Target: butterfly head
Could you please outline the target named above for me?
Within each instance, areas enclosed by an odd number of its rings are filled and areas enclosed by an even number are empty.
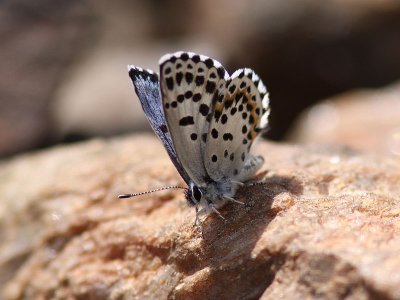
[[[185,197],[190,206],[195,206],[199,205],[203,197],[203,193],[201,189],[192,183],[191,183],[188,189],[186,190]]]

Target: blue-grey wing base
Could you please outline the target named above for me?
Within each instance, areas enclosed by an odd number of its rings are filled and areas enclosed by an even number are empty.
[[[129,75],[132,81],[144,112],[152,128],[159,138],[164,146],[171,160],[185,182],[189,185],[191,180],[179,161],[171,138],[165,117],[162,105],[159,80],[157,74],[148,70],[133,66],[129,66]]]

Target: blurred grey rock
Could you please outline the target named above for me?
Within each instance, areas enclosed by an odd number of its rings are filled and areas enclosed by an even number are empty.
[[[389,154],[400,157],[400,83],[397,83],[381,89],[360,90],[343,94],[324,101],[312,107],[301,115],[294,125],[288,136],[289,141],[297,143],[323,143],[347,145],[359,150]]]
[[[1,42],[0,55],[0,157],[20,151],[44,145],[50,143],[54,135],[51,118],[48,107],[57,86],[66,74],[66,68],[80,50],[82,43],[78,42],[84,39],[90,27],[90,17],[85,2],[79,1],[55,1],[44,0],[34,1],[0,1],[0,38]]]

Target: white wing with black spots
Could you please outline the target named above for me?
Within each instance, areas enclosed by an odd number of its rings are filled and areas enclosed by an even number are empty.
[[[214,111],[209,130],[209,140],[207,143],[204,160],[207,172],[213,180],[218,181],[224,178],[231,178],[235,180],[242,181],[246,180],[253,176],[257,169],[261,166],[263,161],[259,159],[255,160],[249,152],[253,142],[261,130],[267,127],[269,111],[269,101],[267,92],[265,87],[258,76],[250,69],[238,69],[225,84],[225,90],[221,101],[217,101],[214,107]]]
[[[208,57],[189,52],[177,52],[163,56],[160,60],[160,81],[153,72],[130,66],[129,73],[146,115],[152,127],[160,138],[177,169],[188,186],[185,196],[188,204],[196,207],[196,221],[201,213],[213,211],[222,216],[217,209],[228,200],[237,202],[234,198],[240,183],[251,178],[263,163],[263,158],[249,153],[252,144],[259,133],[268,123],[269,101],[266,89],[258,76],[251,69],[241,69],[229,76],[220,63]]]
[[[225,70],[219,62],[207,57],[188,52],[176,52],[176,53],[165,55],[160,60],[160,84],[164,111],[173,143],[179,160],[192,180],[197,185],[206,185],[208,176],[204,163],[204,153],[208,137],[209,127],[213,112],[213,105],[217,100],[218,90],[224,87],[225,80],[228,76]]]

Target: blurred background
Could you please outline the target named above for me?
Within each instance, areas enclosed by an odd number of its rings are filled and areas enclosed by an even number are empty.
[[[137,1],[73,0],[65,1],[43,0],[6,0],[0,2],[0,157],[4,158],[23,152],[100,136],[109,136],[150,129],[138,102],[126,69],[127,63],[158,70],[158,60],[163,54],[180,50],[193,51],[210,56],[220,61],[230,73],[241,67],[252,67],[262,78],[270,93],[272,108],[270,130],[266,135],[269,139],[303,143],[318,142],[346,144],[356,148],[400,155],[400,0],[263,0],[178,1],[164,0]]]

